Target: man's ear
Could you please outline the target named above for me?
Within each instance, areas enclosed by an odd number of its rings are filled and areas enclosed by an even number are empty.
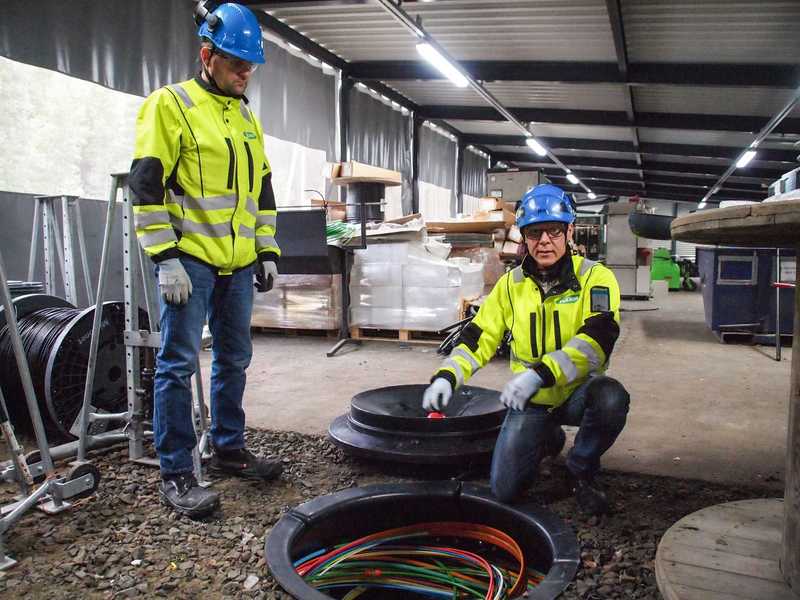
[[[208,64],[213,54],[211,48],[205,46],[201,46],[200,51],[200,59],[202,64],[208,68]]]
[[[566,233],[568,241],[572,241],[573,240],[574,228],[574,224],[572,223],[571,222],[568,226]]]

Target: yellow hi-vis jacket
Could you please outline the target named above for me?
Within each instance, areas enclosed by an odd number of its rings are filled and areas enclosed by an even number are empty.
[[[271,182],[271,171],[265,152],[261,125],[244,99],[216,94],[200,77],[161,88],[146,98],[137,118],[134,158],[130,171],[129,183],[134,196],[134,218],[137,237],[146,254],[156,262],[186,254],[217,268],[220,274],[229,274],[258,260],[276,260],[281,255],[275,239],[277,213]]]
[[[456,389],[492,358],[507,331],[512,331],[510,369],[516,374],[531,367],[543,380],[543,386],[531,399],[532,403],[555,407],[561,405],[577,387],[588,380],[590,376],[604,372],[619,334],[619,287],[613,272],[603,265],[578,256],[567,257],[562,262],[558,283],[545,294],[530,274],[535,266],[531,257],[527,255],[522,264],[500,278],[474,318],[461,335],[456,346],[433,377],[446,377]]]

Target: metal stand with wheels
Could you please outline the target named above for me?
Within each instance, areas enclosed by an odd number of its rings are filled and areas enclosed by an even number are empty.
[[[16,437],[9,421],[5,399],[0,390],[0,428],[8,446],[10,460],[0,464],[0,480],[17,482],[21,493],[18,501],[0,508],[0,570],[12,566],[16,561],[5,554],[4,539],[9,529],[31,508],[35,507],[53,515],[71,506],[66,500],[90,494],[96,490],[100,480],[100,473],[87,456],[89,450],[127,441],[130,461],[158,466],[157,460],[145,457],[144,440],[153,436],[146,409],[152,395],[152,384],[155,371],[154,351],[160,347],[159,324],[155,283],[150,281],[148,264],[136,238],[127,174],[113,174],[109,196],[107,220],[104,234],[100,273],[92,325],[85,387],[78,419],[78,439],[52,448],[48,444],[17,323],[20,306],[12,302],[2,261],[0,256],[0,315],[7,323],[39,450],[25,454]],[[127,408],[125,412],[99,412],[92,406],[101,330],[108,320],[107,307],[116,303],[104,303],[117,199],[121,191],[124,199],[123,232],[125,307],[124,332]],[[204,400],[201,374],[198,362],[194,383],[193,418],[198,444],[193,454],[194,472],[200,485],[211,485],[203,476],[201,459],[210,453],[208,411]],[[32,311],[41,303],[65,302],[56,298],[32,295],[17,299]],[[55,476],[53,461],[76,457],[67,473],[61,477]],[[118,427],[102,433],[92,433],[91,424],[100,422]],[[58,226],[46,210],[47,203],[42,203],[44,218],[50,229]],[[45,249],[52,253],[53,246],[46,243]],[[143,318],[142,304],[146,308],[147,320]],[[32,250],[31,264],[35,264],[35,254]]]
[[[66,475],[56,476],[51,454],[20,335],[8,285],[4,263],[0,255],[0,297],[17,365],[23,386],[26,403],[36,439],[40,461],[43,467],[44,482],[35,489],[37,477],[34,477],[9,421],[5,398],[0,390],[0,428],[11,456],[12,474],[20,489],[19,500],[0,508],[0,571],[13,566],[17,562],[5,553],[5,540],[9,531],[29,509],[36,507],[48,514],[56,514],[72,506],[67,500],[93,493],[99,484],[100,476],[96,468],[91,465],[72,468]]]

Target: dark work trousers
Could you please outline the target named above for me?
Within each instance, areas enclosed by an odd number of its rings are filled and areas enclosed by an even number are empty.
[[[629,407],[629,395],[620,382],[608,376],[597,376],[590,379],[575,390],[566,402],[551,412],[546,406],[529,404],[524,411],[508,410],[494,449],[491,468],[490,480],[493,493],[501,502],[511,502],[535,482],[541,460],[557,446],[563,433],[560,429],[561,425],[580,426],[574,445],[567,455],[566,466],[573,476],[591,479],[600,467],[600,458],[612,445],[624,427]]]

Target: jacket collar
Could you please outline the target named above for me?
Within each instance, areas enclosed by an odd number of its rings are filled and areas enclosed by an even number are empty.
[[[215,85],[204,80],[200,74],[194,77],[194,81],[204,90],[216,96],[238,99],[243,101],[247,104],[249,104],[249,100],[244,94],[240,95],[230,95],[223,92]]]
[[[552,295],[555,293],[561,293],[569,289],[575,291],[579,291],[581,287],[580,283],[575,273],[572,257],[568,249],[565,254],[551,269],[558,272],[556,277],[557,282],[547,295]],[[521,265],[524,274],[535,281],[538,269],[534,260],[530,254],[526,254]]]

